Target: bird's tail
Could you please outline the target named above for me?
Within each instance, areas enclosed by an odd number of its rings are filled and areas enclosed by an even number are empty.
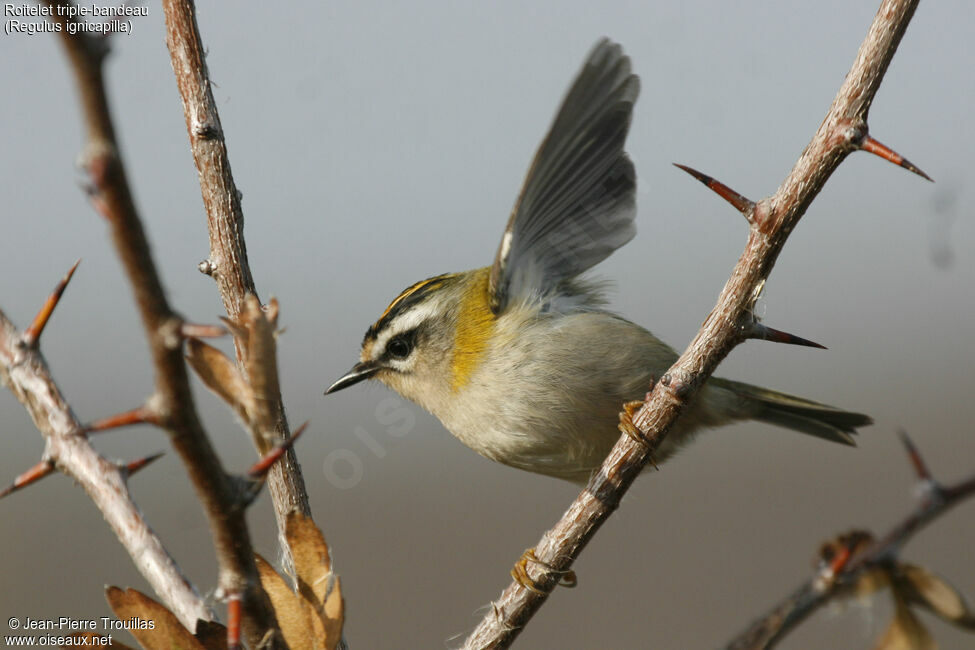
[[[873,419],[864,414],[845,411],[834,407],[788,394],[735,381],[720,379],[717,384],[739,396],[745,403],[750,418],[780,426],[828,440],[852,446],[856,444],[852,436],[858,428],[872,424]]]

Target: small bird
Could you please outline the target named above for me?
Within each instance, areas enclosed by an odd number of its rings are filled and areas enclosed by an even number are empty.
[[[520,469],[582,483],[599,467],[618,437],[618,415],[625,402],[642,399],[656,377],[660,377],[678,357],[676,352],[645,329],[605,309],[600,283],[580,276],[635,237],[635,172],[624,146],[640,84],[620,46],[604,38],[591,51],[566,96],[531,165],[491,266],[465,272],[440,275],[412,284],[395,298],[364,336],[359,363],[326,390],[327,395],[372,377],[434,414],[453,435],[485,457]],[[655,454],[656,463],[664,461],[702,429],[747,419],[767,422],[829,440],[852,445],[855,428],[872,423],[867,416],[744,383],[712,377],[694,397]]]

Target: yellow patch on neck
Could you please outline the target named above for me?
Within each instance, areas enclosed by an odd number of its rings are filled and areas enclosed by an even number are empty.
[[[458,391],[468,383],[473,373],[483,359],[489,341],[494,331],[496,317],[489,307],[488,294],[489,267],[475,271],[471,282],[465,290],[458,309],[453,355],[451,363],[451,387],[453,391]]]

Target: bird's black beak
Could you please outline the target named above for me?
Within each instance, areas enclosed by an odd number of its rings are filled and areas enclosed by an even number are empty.
[[[326,389],[324,393],[326,395],[348,387],[370,378],[382,368],[373,362],[360,362],[355,365],[343,376]]]

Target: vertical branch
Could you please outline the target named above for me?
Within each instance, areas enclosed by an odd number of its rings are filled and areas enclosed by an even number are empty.
[[[855,61],[818,131],[776,193],[757,203],[749,216],[750,228],[748,242],[716,304],[689,347],[657,383],[641,408],[626,418],[631,434],[621,437],[598,472],[553,528],[546,532],[535,548],[530,560],[519,563],[532,587],[526,587],[522,579],[510,584],[465,642],[464,649],[507,648],[543,603],[562,575],[566,575],[580,552],[617,507],[623,495],[652,456],[687,403],[728,353],[748,336],[753,317],[750,311],[788,236],[834,170],[850,152],[860,148],[867,133],[866,120],[868,109],[917,5],[917,0],[883,0]]]
[[[170,51],[173,68],[183,105],[190,145],[198,172],[203,200],[207,215],[211,254],[199,267],[216,281],[228,316],[233,321],[239,321],[249,294],[257,294],[248,262],[243,230],[244,220],[240,202],[240,194],[233,180],[224,135],[213,96],[192,0],[163,0],[167,29],[167,45]],[[284,532],[287,514],[294,509],[308,516],[311,512],[300,466],[293,450],[289,448],[286,456],[272,468],[268,483],[274,506],[282,550],[290,556]],[[274,443],[289,438],[289,428],[280,392],[276,387],[268,396],[267,407],[274,417],[272,429],[254,437],[254,442],[260,454],[266,454]],[[235,346],[239,365],[243,368],[253,353],[239,336],[235,336]]]
[[[210,238],[210,255],[203,270],[216,281],[229,318],[237,321],[246,295],[257,291],[249,267],[243,231],[244,221],[239,192],[233,179],[221,122],[212,93],[193,2],[189,0],[167,0],[163,3],[166,19],[167,43],[178,88],[182,101],[191,148],[198,171]]]
[[[115,246],[130,282],[148,340],[155,371],[156,392],[149,402],[161,425],[169,432],[172,444],[181,458],[207,515],[218,559],[220,592],[226,596],[243,595],[243,632],[248,643],[255,648],[264,641],[275,647],[284,647],[274,612],[261,586],[237,485],[224,470],[201,425],[195,407],[182,354],[181,318],[174,312],[166,299],[130,189],[115,137],[102,75],[106,41],[94,39],[68,22],[77,20],[55,11],[53,19],[62,23],[61,36],[77,81],[88,139],[82,157],[92,180],[96,206],[108,222]],[[70,0],[46,0],[51,6],[71,6]]]

